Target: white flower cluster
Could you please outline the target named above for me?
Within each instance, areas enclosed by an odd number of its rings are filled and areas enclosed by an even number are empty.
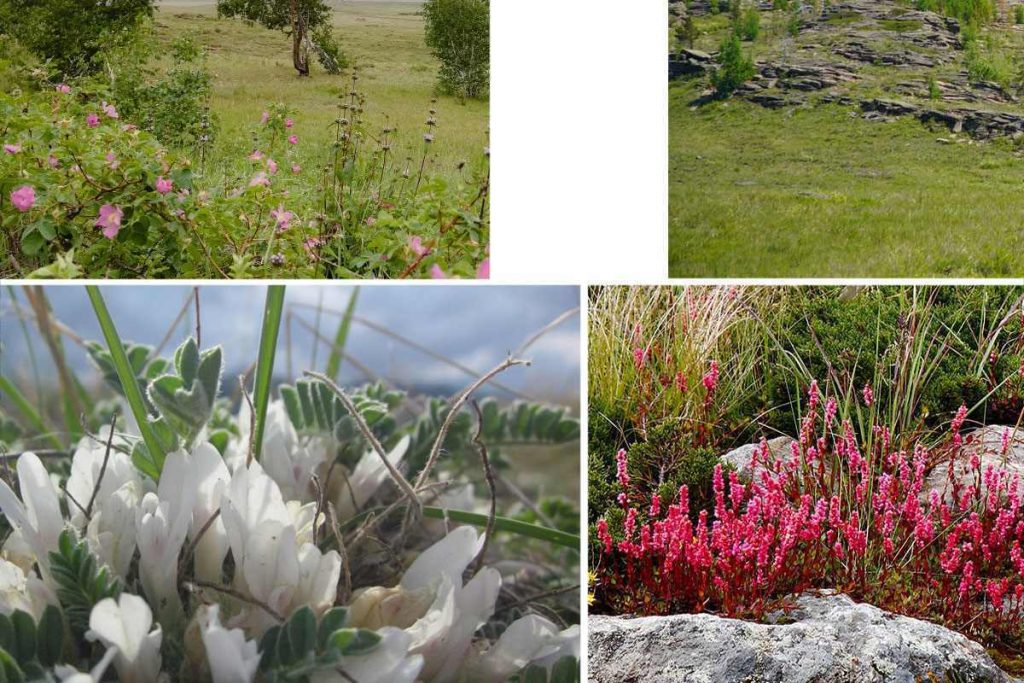
[[[205,662],[214,682],[253,681],[262,657],[257,644],[266,631],[304,606],[319,616],[335,606],[343,559],[335,549],[323,552],[312,541],[317,507],[310,478],[330,465],[328,443],[298,437],[279,401],[270,405],[261,459],[247,464],[249,415],[240,415],[241,438],[231,443],[224,458],[210,443],[168,454],[158,484],[141,475],[127,454],[132,437],[115,436],[108,456],[105,442],[110,432],[82,440],[76,449],[64,493],[69,519],[61,513],[61,492],[36,454],[23,453],[16,465],[21,498],[0,481],[0,507],[13,529],[0,556],[0,613],[28,612],[38,619],[48,604],[59,605],[48,559],[64,529],[72,527],[116,577],[128,578],[136,556],[141,596],[128,593],[98,602],[91,611],[86,637],[105,646],[105,656],[90,673],[59,665],[55,675],[66,682],[98,681],[111,663],[121,681],[145,682],[171,678],[162,668],[161,648],[164,632],[182,633],[197,628],[201,638],[184,640],[189,657]],[[496,568],[484,567],[463,584],[463,576],[484,542],[473,527],[457,527],[413,560],[397,586],[373,586],[356,591],[349,602],[346,627],[372,629],[381,639],[371,651],[344,657],[337,668],[315,671],[313,681],[501,681],[529,665],[551,666],[563,656],[579,657],[578,626],[562,631],[545,618],[531,614],[511,624],[494,644],[473,636],[493,615],[502,579]],[[382,459],[370,451],[326,494],[343,520],[357,513],[389,476]],[[224,604],[203,604],[189,616],[180,598],[178,569],[186,552],[193,552],[195,582],[220,584],[229,551],[235,567],[230,591],[246,600],[238,601],[203,590],[203,599],[224,598]],[[408,447],[407,436],[387,456],[397,466]]]

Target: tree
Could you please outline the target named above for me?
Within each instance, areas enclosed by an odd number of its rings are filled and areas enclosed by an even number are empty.
[[[40,59],[49,60],[65,76],[77,76],[97,71],[102,65],[99,56],[116,44],[123,43],[142,22],[152,16],[153,0],[107,0],[103,2],[84,2],[80,0],[4,0],[0,5],[0,32],[16,38],[19,43]]]
[[[751,59],[743,55],[739,37],[733,32],[724,41],[721,46],[718,57],[719,67],[712,75],[712,82],[719,96],[724,97],[729,95],[755,74],[755,68]]]
[[[439,78],[440,88],[446,92],[472,98],[484,96],[488,90],[489,80],[489,0],[427,0],[423,7],[426,26],[426,44],[441,63]]]
[[[300,76],[309,76],[309,53],[313,51],[323,67],[330,73],[337,73],[344,65],[344,60],[331,32],[331,7],[323,0],[218,0],[217,6],[219,17],[238,17],[258,23],[269,29],[280,30],[292,38],[292,57],[294,67]]]

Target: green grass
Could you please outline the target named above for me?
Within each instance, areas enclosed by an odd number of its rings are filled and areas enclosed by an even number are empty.
[[[911,117],[885,124],[850,118],[851,109],[835,106],[790,110],[770,110],[735,100],[707,105],[691,112],[690,103],[699,93],[695,83],[670,86],[670,275],[674,277],[721,276],[824,276],[835,277],[1020,276],[1024,271],[1024,193],[1021,186],[1021,161],[1005,143],[941,144],[936,139],[948,134],[932,132]]]
[[[212,110],[221,126],[210,164],[228,164],[251,150],[250,131],[269,102],[285,102],[296,111],[294,132],[299,136],[302,166],[312,168],[322,163],[334,131],[329,126],[338,116],[338,95],[349,92],[349,77],[328,75],[315,63],[312,78],[300,79],[291,64],[291,44],[288,36],[234,19],[217,19],[214,4],[162,4],[155,16],[157,38],[165,48],[181,32],[192,31],[209,51],[208,65],[213,75]],[[359,67],[359,88],[367,97],[364,120],[372,133],[387,123],[398,128],[397,158],[419,157],[429,108],[436,106],[438,123],[429,171],[454,177],[458,162],[479,159],[487,145],[488,102],[442,97],[432,106],[438,64],[425,47],[419,5],[413,3],[342,2],[334,14],[335,34],[349,62]]]

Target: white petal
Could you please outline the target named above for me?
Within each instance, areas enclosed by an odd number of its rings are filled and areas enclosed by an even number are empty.
[[[400,629],[385,627],[376,632],[383,637],[377,648],[365,655],[345,657],[341,663],[341,668],[351,679],[364,683],[414,683],[423,666],[423,660],[421,656],[409,654],[409,649],[411,642],[410,636]]]
[[[162,639],[162,632],[159,625],[151,632],[152,614],[146,601],[136,595],[122,593],[116,602],[110,597],[95,604],[90,614],[89,630],[85,636],[90,640],[98,640],[108,647],[116,647],[118,651],[113,660],[120,679],[129,683],[155,681],[160,669],[160,646]]]
[[[202,638],[214,683],[251,683],[261,660],[256,641],[247,641],[241,629],[225,629],[219,622],[219,604],[201,608],[198,617]]]
[[[484,537],[478,535],[475,529],[469,526],[462,526],[453,530],[443,538],[421,553],[403,575],[401,586],[408,589],[413,589],[425,586],[435,585],[441,576],[447,576],[453,585],[461,586],[463,573],[483,545]]]
[[[390,476],[388,470],[379,456],[371,450],[363,454],[348,479],[348,486],[342,486],[335,502],[340,518],[346,519],[358,512]],[[388,462],[395,466],[399,464],[408,449],[410,442],[410,436],[406,434],[387,455]]]

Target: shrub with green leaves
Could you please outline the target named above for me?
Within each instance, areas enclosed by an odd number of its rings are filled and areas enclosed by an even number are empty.
[[[422,7],[426,26],[426,44],[441,64],[438,79],[440,89],[444,92],[470,98],[486,97],[489,87],[489,31],[490,25],[489,0],[427,0]]]
[[[718,68],[712,73],[711,80],[719,97],[726,97],[754,76],[755,70],[752,59],[744,55],[742,49],[739,38],[736,34],[732,33],[722,42],[718,56]]]

